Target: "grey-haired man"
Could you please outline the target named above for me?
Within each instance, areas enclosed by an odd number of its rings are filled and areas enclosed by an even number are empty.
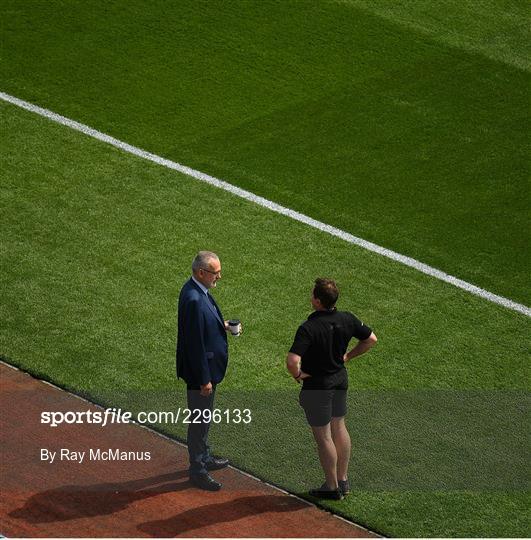
[[[187,384],[187,403],[190,410],[201,410],[201,423],[189,423],[187,438],[190,463],[189,472],[190,481],[199,488],[211,491],[218,491],[223,486],[209,475],[209,471],[220,469],[228,465],[228,459],[213,458],[208,443],[208,434],[216,387],[224,378],[228,361],[227,324],[224,320],[220,309],[210,292],[221,278],[221,265],[218,255],[209,251],[199,251],[192,264],[192,276],[183,286],[179,296],[177,349],[176,354],[177,376],[183,378]],[[211,411],[206,416],[203,411]]]

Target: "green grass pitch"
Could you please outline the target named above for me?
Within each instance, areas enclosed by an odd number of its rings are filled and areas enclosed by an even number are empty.
[[[2,177],[0,193],[4,216],[1,239],[3,308],[0,353],[18,366],[104,404],[118,405],[133,410],[181,404],[183,386],[174,379],[176,297],[197,249],[210,248],[221,254],[224,275],[215,294],[227,317],[237,316],[245,322],[245,335],[232,341],[229,373],[219,392],[218,407],[247,405],[254,412],[251,425],[213,427],[212,444],[242,468],[299,494],[321,479],[311,436],[296,402],[297,388],[285,372],[284,359],[296,327],[309,313],[309,290],[316,275],[334,276],[341,287],[340,307],[357,312],[378,333],[378,347],[348,367],[351,385],[349,422],[354,444],[352,497],[324,506],[374,530],[393,536],[528,536],[531,529],[528,462],[529,319],[169,170],[133,157],[12,106],[1,103]],[[217,176],[352,233],[418,259],[510,299],[528,304],[528,152],[525,141],[528,116],[529,70],[524,3],[516,2],[357,2],[114,2],[4,2],[1,90],[46,107],[143,148]],[[184,437],[182,427],[158,426],[173,436]]]

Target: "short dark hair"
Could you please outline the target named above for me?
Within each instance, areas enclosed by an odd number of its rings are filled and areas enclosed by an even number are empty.
[[[339,291],[336,284],[334,280],[326,278],[317,278],[315,281],[315,285],[313,290],[313,294],[314,298],[319,299],[321,303],[325,309],[332,309],[335,305],[339,296]]]

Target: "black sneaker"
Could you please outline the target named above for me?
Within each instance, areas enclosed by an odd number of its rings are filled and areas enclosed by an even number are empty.
[[[349,494],[351,490],[350,484],[348,479],[346,480],[339,480],[338,483],[339,488],[342,493],[343,497]]]
[[[320,487],[315,489],[311,489],[309,492],[310,495],[317,498],[325,499],[340,500],[343,498],[343,494],[339,488],[333,489],[331,490],[325,483]]]

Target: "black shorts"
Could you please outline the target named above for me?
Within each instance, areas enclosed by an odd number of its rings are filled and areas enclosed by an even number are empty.
[[[310,426],[318,427],[327,425],[331,421],[332,417],[342,417],[346,415],[347,411],[347,401],[348,375],[346,369],[344,368],[335,374],[324,377],[312,377],[304,380],[303,387],[300,393],[299,402],[304,410],[307,420]]]

